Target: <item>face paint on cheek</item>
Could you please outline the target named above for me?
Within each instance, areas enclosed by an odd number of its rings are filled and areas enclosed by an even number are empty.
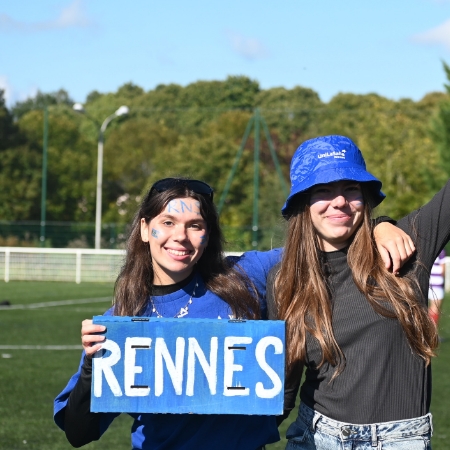
[[[152,227],[151,236],[157,239],[159,238],[159,234],[160,234],[159,230],[157,230],[153,228]]]
[[[201,237],[201,245],[205,245],[207,241],[207,235],[206,234],[202,236]]]
[[[364,205],[364,201],[363,197],[358,197],[354,199],[355,206],[362,206]]]
[[[322,199],[318,198],[315,198],[310,200],[310,205],[319,204],[325,204],[330,202],[327,200]]]

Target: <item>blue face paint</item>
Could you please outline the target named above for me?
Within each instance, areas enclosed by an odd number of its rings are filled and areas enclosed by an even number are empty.
[[[331,201],[327,200],[318,200],[320,199],[314,200],[316,199],[311,199],[310,204],[315,204],[319,203],[320,204],[328,203]]]
[[[188,199],[188,201],[178,200],[173,200],[168,203],[167,208],[167,213],[177,213],[192,212],[198,215],[201,215],[200,208],[200,202],[196,201],[192,201],[192,199]],[[197,210],[194,210],[196,206]],[[179,206],[178,204],[179,201]]]
[[[152,229],[151,233],[152,237],[158,238],[159,236],[160,231],[159,233],[159,231],[153,228]]]
[[[177,200],[173,200],[171,201],[170,201],[167,207],[167,211],[168,213],[173,212],[179,213],[180,211],[175,208]]]
[[[184,202],[185,201],[180,200],[181,210],[183,212],[185,211],[185,207],[187,211],[192,212],[192,203],[189,205]]]
[[[360,206],[364,205],[364,200],[362,196],[360,197],[358,197],[354,199],[355,203],[356,203],[356,206]]]
[[[207,241],[207,235],[206,234],[202,236],[201,237],[201,245],[205,245]]]

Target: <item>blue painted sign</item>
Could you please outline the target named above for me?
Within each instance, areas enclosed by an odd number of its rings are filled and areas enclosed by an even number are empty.
[[[206,319],[181,319],[105,316],[94,316],[94,323],[106,326],[106,339],[101,350],[93,358],[91,412],[176,413],[277,415],[283,413],[285,342],[285,327],[283,321],[249,321]]]

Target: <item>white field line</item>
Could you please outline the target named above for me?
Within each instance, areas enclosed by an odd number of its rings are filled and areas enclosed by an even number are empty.
[[[5,306],[1,305],[0,307],[0,311],[10,310],[25,309],[33,309],[49,307],[57,306],[72,305],[91,303],[99,303],[104,302],[110,300],[111,302],[111,297],[103,297],[101,298],[80,299],[76,300],[66,300],[45,302],[29,304],[21,304]]]
[[[0,350],[82,350],[82,345],[0,345]]]
[[[67,300],[47,302],[37,303],[26,305],[23,304],[6,306],[1,306],[0,310],[21,309],[30,309],[66,305],[96,303],[104,302],[110,300],[110,297],[105,297],[101,298],[97,298],[73,300]],[[0,350],[48,350],[52,351],[57,350],[82,350],[82,345],[0,345]]]

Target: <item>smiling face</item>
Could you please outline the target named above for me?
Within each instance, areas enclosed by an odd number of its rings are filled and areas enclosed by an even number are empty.
[[[343,181],[317,185],[311,188],[310,207],[311,220],[318,235],[322,251],[329,252],[344,248],[349,242],[363,218],[364,210],[364,202],[360,184],[352,181],[343,180]]]
[[[201,257],[208,241],[208,235],[207,224],[201,215],[199,202],[191,197],[177,198],[169,202],[161,213],[148,222],[141,218],[141,237],[144,242],[149,242],[154,272],[154,284],[161,285],[173,284],[181,281],[191,274],[195,264]]]

